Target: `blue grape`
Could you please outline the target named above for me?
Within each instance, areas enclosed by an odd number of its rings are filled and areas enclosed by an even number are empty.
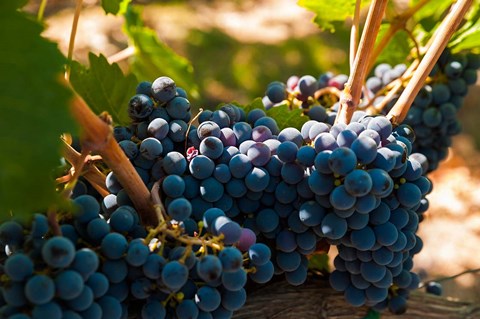
[[[34,269],[34,265],[31,259],[26,255],[22,253],[17,253],[10,256],[6,261],[3,269],[5,273],[9,276],[11,280],[20,282],[24,280],[28,277],[33,274]]]
[[[162,282],[170,289],[173,291],[178,291],[186,282],[188,278],[188,268],[183,264],[177,261],[170,261],[163,267],[161,275]]]
[[[154,106],[153,102],[148,95],[141,94],[136,94],[129,100],[128,109],[128,113],[130,117],[134,120],[142,120],[149,117],[148,116],[152,113]]]
[[[220,278],[222,273],[223,268],[222,264],[220,260],[217,256],[211,255],[204,256],[197,262],[196,267],[197,272],[200,278],[207,282],[212,282]]]
[[[79,296],[82,291],[84,286],[84,282],[83,278],[79,272],[71,270],[64,270],[56,276],[54,280],[55,284],[55,289],[56,295],[65,300],[71,300]]]
[[[261,243],[254,243],[256,244],[251,245],[248,250],[248,255],[252,263],[256,266],[262,266],[266,264],[270,261],[271,253],[270,249],[265,244]]]
[[[85,280],[92,274],[96,271],[99,265],[99,259],[97,254],[92,250],[88,248],[83,248],[75,252],[75,257],[71,266],[71,269],[76,271],[82,275]]]
[[[215,288],[207,286],[201,286],[197,291],[195,297],[195,301],[199,309],[204,311],[209,312],[213,311],[219,307],[221,303],[221,296],[218,290]]]
[[[192,211],[192,207],[191,202],[184,198],[176,198],[172,202],[171,201],[167,207],[167,212],[169,216],[177,221],[183,221],[191,215]]]
[[[211,227],[214,234],[223,234],[224,238],[224,243],[228,245],[232,244],[236,242],[240,239],[241,233],[241,227],[237,223],[233,221],[229,218],[224,216],[220,216],[215,219],[212,227]]]
[[[87,285],[91,288],[95,299],[102,297],[107,291],[109,287],[109,284],[108,279],[103,273],[99,272],[95,272],[89,277],[85,283]]]
[[[104,237],[101,243],[101,251],[107,258],[112,259],[119,259],[126,252],[128,244],[127,241],[123,235],[116,233],[110,233]]]
[[[235,271],[229,272],[223,272],[222,275],[222,283],[224,287],[228,290],[232,291],[236,291],[242,289],[245,285],[247,281],[247,274],[244,269],[240,268]]]
[[[74,259],[75,255],[75,248],[71,241],[63,237],[52,237],[43,245],[42,250],[42,256],[44,260],[49,266],[57,268],[63,268],[69,266]]]
[[[265,264],[259,265],[255,265],[255,271],[249,274],[250,279],[251,279],[255,282],[261,284],[266,283],[271,280],[274,274],[274,266],[272,262],[268,260]]]
[[[167,102],[174,98],[176,94],[176,85],[174,81],[170,78],[165,76],[163,76],[156,79],[152,84],[151,88],[151,92],[154,98],[158,101],[162,103]]]
[[[368,250],[370,250],[374,245],[376,241],[375,233],[374,232],[370,227],[366,226],[365,228],[358,230],[353,230],[351,233],[350,237],[351,241],[355,248],[356,248],[363,251]]]
[[[46,304],[51,301],[54,296],[55,292],[55,285],[53,280],[49,277],[45,275],[34,275],[28,279],[25,285],[25,295],[28,300],[32,303],[36,305]]]
[[[221,296],[222,300],[221,303],[224,308],[230,311],[236,311],[238,310],[245,304],[247,296],[246,292],[243,288],[235,291],[231,291],[227,290],[223,291]]]

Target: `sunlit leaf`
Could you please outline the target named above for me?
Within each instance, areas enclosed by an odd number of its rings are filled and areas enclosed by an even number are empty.
[[[322,272],[326,272],[328,273],[330,271],[329,266],[329,258],[328,254],[324,253],[318,254],[319,253],[312,255],[309,259],[308,268],[316,270]]]
[[[72,85],[76,91],[96,114],[106,111],[111,115],[114,123],[128,125],[130,122],[127,111],[129,99],[135,94],[135,89],[137,84],[137,80],[133,74],[124,75],[119,67],[116,63],[109,64],[106,58],[101,55],[97,56],[90,52],[89,57],[90,66],[88,68],[77,62],[73,62],[70,80]]]
[[[140,12],[139,8],[130,5],[125,16],[126,20],[125,29],[131,43],[135,47],[135,52],[131,62],[132,71],[140,81],[152,81],[161,76],[166,76],[170,77],[176,82],[177,86],[184,88],[191,97],[198,97],[198,90],[194,80],[193,71],[193,67],[187,59],[177,54],[163,42],[159,40],[155,31],[145,26],[140,16]]]
[[[407,57],[411,51],[412,45],[406,32],[402,30],[397,32],[390,40],[387,46],[383,49],[376,62],[376,63],[386,62],[392,64],[405,63]],[[378,35],[377,42],[381,40],[385,35],[389,28],[389,24],[382,24]]]
[[[33,17],[18,11],[17,7],[22,5],[25,1],[1,1],[0,6],[0,36],[2,40],[2,48],[0,52],[0,87],[2,91],[0,125],[0,218],[5,219],[12,214],[18,217],[25,217],[36,211],[44,211],[60,198],[56,195],[52,171],[60,164],[60,135],[66,131],[76,133],[76,126],[69,113],[69,102],[73,94],[61,80],[65,59],[58,49],[56,44],[50,42],[41,36],[43,28]]]
[[[101,2],[104,10],[106,14],[110,13],[116,15],[125,13],[127,7],[131,0],[102,0]]]
[[[303,111],[299,108],[295,108],[291,110],[288,105],[285,104],[273,107],[266,112],[267,116],[271,117],[275,119],[280,130],[288,127],[292,127],[296,128],[300,130],[303,124],[308,121],[308,117],[303,115]]]
[[[335,30],[334,23],[339,22],[343,22],[349,17],[353,17],[355,9],[356,0],[345,0],[329,1],[307,0],[299,0],[297,4],[311,11],[315,14],[314,22],[323,30],[334,32]],[[362,8],[368,5],[370,1],[362,1]]]

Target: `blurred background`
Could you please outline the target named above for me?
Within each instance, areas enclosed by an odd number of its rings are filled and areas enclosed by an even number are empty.
[[[348,73],[348,45],[349,33],[346,28],[338,28],[336,33],[321,32],[312,21],[313,14],[297,5],[295,0],[228,0],[154,1],[132,1],[144,5],[143,15],[146,25],[155,30],[159,38],[176,52],[190,60],[194,68],[194,77],[199,89],[199,97],[190,101],[195,107],[214,108],[218,103],[234,101],[246,103],[257,97],[262,96],[268,83],[275,80],[286,81],[289,76],[309,74],[316,77],[323,72]],[[435,190],[428,196],[430,207],[426,220],[420,225],[420,235],[425,243],[421,253],[415,257],[415,268],[428,280],[457,274],[466,270],[480,268],[480,124],[480,83],[470,89],[460,115],[464,128],[463,134],[456,137],[448,159],[431,176]],[[123,18],[105,14],[97,0],[84,0],[75,44],[74,59],[86,64],[88,60],[88,52],[101,53],[108,57],[127,48],[127,38],[122,31]],[[46,36],[59,44],[60,49],[67,55],[70,32],[75,5],[75,0],[49,0],[45,12]],[[472,302],[480,302],[480,274],[476,272],[443,282],[444,295]],[[31,0],[26,9],[35,14],[39,9],[40,0]],[[127,72],[128,63],[121,61],[120,66]],[[151,81],[155,79],[137,79]]]

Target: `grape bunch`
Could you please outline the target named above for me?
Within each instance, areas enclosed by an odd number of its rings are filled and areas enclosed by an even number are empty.
[[[2,265],[3,281],[0,314],[6,318],[164,318],[171,316],[178,318],[226,318],[243,305],[246,299],[245,285],[247,281],[247,272],[244,266],[244,255],[253,257],[250,264],[254,265],[268,259],[270,254],[268,247],[255,241],[254,233],[247,231],[241,232],[235,246],[225,245],[217,237],[205,235],[195,237],[199,244],[196,248],[187,243],[182,245],[172,237],[162,241],[148,233],[144,228],[138,230],[138,213],[130,206],[118,206],[107,221],[97,200],[89,195],[81,195],[73,201],[77,209],[60,220],[61,237],[52,235],[45,215],[36,214],[31,224],[26,227],[15,221],[4,222],[0,228],[1,245],[6,247],[8,256],[3,256]],[[214,223],[223,212],[210,210],[205,215],[205,220]],[[258,272],[252,280],[268,281],[272,274]],[[209,241],[216,241],[216,245],[207,246]]]
[[[477,71],[480,67],[480,56],[475,54],[453,54],[446,48],[424,85],[416,97],[403,124],[411,126],[416,134],[416,138],[412,145],[414,153],[420,153],[428,158],[428,165],[427,172],[435,171],[442,160],[448,156],[448,149],[452,143],[452,137],[460,133],[461,127],[457,113],[462,106],[469,87],[477,82]],[[267,87],[263,100],[266,110],[285,103],[303,108],[305,113],[310,119],[333,125],[339,106],[339,94],[337,90],[342,90],[348,79],[347,75],[341,74],[335,76],[331,73],[325,73],[316,78],[310,75],[305,75],[301,77],[292,76],[287,80],[286,84],[278,81],[270,83]],[[368,109],[369,114],[381,114],[386,115],[395,103],[402,90],[397,91],[391,100],[386,100],[387,94],[394,88],[395,80],[400,80],[407,70],[407,66],[403,63],[392,66],[386,63],[381,63],[374,68],[373,75],[366,80],[365,87],[359,107]],[[317,96],[316,92],[326,91]]]
[[[415,234],[428,204],[424,197],[430,190],[431,185],[426,176],[426,158],[420,154],[412,154],[413,131],[405,124],[394,130],[387,118],[366,116],[365,112],[356,112],[350,125],[331,125],[335,112],[319,106],[310,109],[311,115],[315,114],[326,122],[310,120],[299,130],[288,127],[281,130],[274,119],[267,116],[263,110],[255,109],[246,114],[234,105],[228,104],[215,111],[204,111],[198,115],[199,127],[186,123],[191,116],[188,106],[172,120],[168,111],[168,102],[157,102],[147,119],[138,119],[130,128],[116,127],[117,132],[137,132],[123,136],[115,135],[120,144],[130,144],[130,148],[122,147],[139,172],[145,172],[143,180],[150,189],[157,180],[161,183],[160,192],[169,217],[183,227],[191,235],[198,231],[197,225],[199,221],[213,234],[222,233],[224,242],[229,245],[237,241],[240,228],[258,241],[248,253],[247,269],[254,269],[248,276],[259,284],[269,281],[273,274],[282,275],[293,285],[301,285],[307,279],[308,257],[322,240],[338,246],[340,251],[349,250],[363,252],[371,257],[347,261],[368,269],[366,274],[350,273],[340,267],[332,275],[333,280],[338,274],[363,280],[364,289],[357,288],[349,281],[344,289],[347,301],[357,306],[365,304],[379,308],[384,303],[395,305],[398,293],[404,291],[401,301],[405,301],[409,290],[418,285],[418,277],[411,272],[413,255],[421,249],[421,241]],[[110,173],[106,181],[111,194],[105,198],[103,206],[107,207],[106,199],[110,197],[113,203],[130,204],[114,174]],[[152,153],[141,148],[150,139],[154,139],[156,144],[172,144],[168,151],[158,151],[152,159],[145,158]],[[341,88],[342,78],[331,77],[326,82]],[[378,267],[383,271],[382,278],[369,277]],[[183,121],[179,135],[172,140],[178,121]],[[147,127],[147,136],[139,135],[139,127]],[[346,262],[341,252],[336,263]],[[400,313],[401,309],[390,306],[391,311]],[[332,280],[332,285],[339,289],[338,283]],[[310,95],[320,86],[314,85]],[[155,101],[154,95],[150,95],[151,102]],[[148,102],[143,108],[151,109]],[[213,224],[210,216],[217,217]],[[151,163],[140,168],[140,164]],[[300,78],[297,87],[303,83]]]
[[[420,90],[404,122],[413,128],[417,136],[413,151],[424,154],[428,158],[429,172],[435,170],[438,166],[440,161],[444,160],[448,154],[448,149],[452,144],[452,136],[459,134],[461,130],[461,126],[458,116],[459,109],[463,106],[464,98],[468,92],[468,87],[475,84],[477,80],[477,71],[480,67],[480,56],[472,54],[464,55],[452,54],[446,49],[440,58],[430,76],[431,81]]]

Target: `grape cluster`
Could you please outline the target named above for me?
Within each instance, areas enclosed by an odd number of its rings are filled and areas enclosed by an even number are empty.
[[[106,186],[111,193],[101,200],[86,194],[81,182],[72,194],[75,210],[61,215],[60,224],[61,236],[52,236],[46,216],[38,213],[32,223],[23,226],[13,220],[0,225],[0,244],[6,249],[2,257],[4,276],[0,313],[7,318],[168,318],[228,318],[246,302],[245,286],[249,277],[252,282],[266,283],[272,278],[274,271],[269,247],[257,241],[255,233],[233,221],[232,197],[223,196],[223,183],[220,196],[216,178],[225,181],[225,167],[215,167],[208,173],[205,162],[217,157],[215,140],[211,143],[213,137],[203,140],[195,127],[190,128],[191,135],[187,137],[190,108],[184,92],[170,78],[162,77],[151,83],[141,82],[129,104],[129,114],[133,122],[130,127],[115,127],[114,136],[144,182],[152,189],[155,183],[160,183],[160,191],[167,214],[167,223],[147,230],[141,223],[130,199],[113,173],[107,175]],[[212,112],[212,119],[221,122],[229,111],[234,111],[239,120],[242,114],[239,108],[224,107],[222,112]],[[193,147],[195,156],[185,150],[186,146]],[[222,145],[221,154],[228,159],[229,153],[224,154]]]
[[[440,58],[430,76],[431,80],[429,84],[425,85],[418,94],[404,122],[413,128],[417,137],[413,146],[415,151],[424,154],[428,159],[429,166],[428,171],[432,171],[436,169],[441,161],[447,157],[449,148],[452,143],[452,136],[459,134],[461,130],[461,125],[457,114],[459,109],[463,106],[464,98],[468,92],[468,87],[475,84],[477,80],[477,71],[480,67],[480,56],[472,54],[464,55],[452,54],[446,49]]]
[[[36,214],[31,224],[26,227],[15,221],[4,222],[0,228],[1,245],[6,247],[9,256],[4,256],[2,273],[4,273],[0,314],[6,318],[138,318],[164,318],[171,316],[178,318],[226,318],[243,305],[246,299],[245,285],[247,281],[247,273],[243,265],[244,254],[252,258],[251,263],[257,265],[269,260],[270,252],[267,246],[255,242],[255,235],[250,231],[242,231],[235,246],[224,245],[217,239],[220,246],[215,254],[206,246],[181,245],[173,238],[166,238],[162,241],[148,235],[145,229],[138,225],[138,215],[131,206],[118,206],[107,221],[96,199],[89,195],[82,195],[73,200],[77,210],[60,220],[61,236],[52,236],[46,216],[41,214]],[[219,219],[219,213],[211,210],[205,213],[205,219],[214,223]],[[269,281],[271,274],[258,272],[253,279]],[[217,237],[208,236],[205,241],[215,241]]]

